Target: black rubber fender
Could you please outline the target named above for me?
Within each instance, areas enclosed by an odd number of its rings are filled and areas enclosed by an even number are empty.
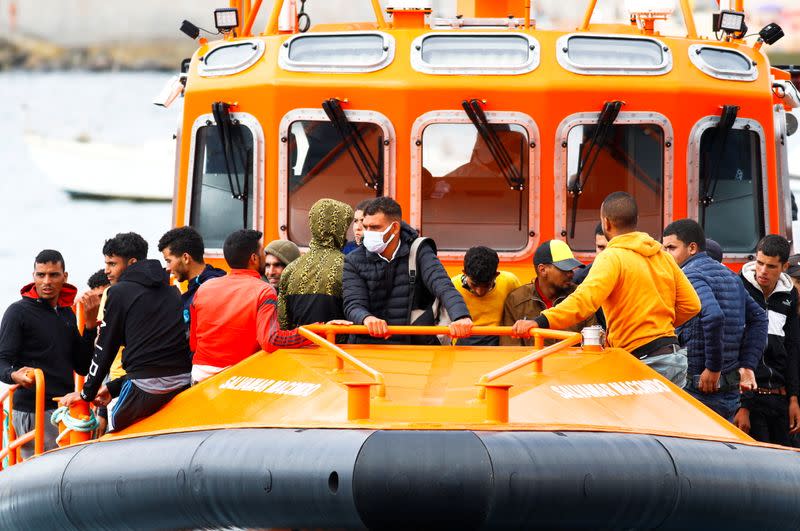
[[[285,429],[252,428],[193,432],[99,442],[50,452],[0,472],[0,526],[1,530],[180,529],[218,528],[441,529],[651,529],[800,530],[800,454],[790,450],[708,441],[619,433],[496,431]]]

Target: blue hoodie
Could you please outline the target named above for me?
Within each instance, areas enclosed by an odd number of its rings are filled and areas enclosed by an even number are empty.
[[[735,273],[710,257],[703,251],[685,261],[681,267],[700,298],[702,306],[701,313],[676,329],[680,342],[688,351],[688,375],[693,376],[699,374],[705,369],[726,372],[743,367],[753,369],[757,367],[767,343],[768,320],[765,311],[752,299]]]
[[[187,282],[187,290],[181,296],[183,308],[183,319],[188,336],[190,325],[190,307],[196,292],[200,286],[206,281],[210,279],[220,277],[227,274],[224,270],[206,264],[205,269],[198,275]]]

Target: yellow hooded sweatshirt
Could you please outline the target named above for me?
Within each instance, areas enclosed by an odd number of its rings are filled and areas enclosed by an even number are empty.
[[[691,284],[671,255],[663,251],[661,244],[644,232],[632,232],[614,237],[603,252],[598,254],[587,277],[575,291],[558,305],[543,312],[551,328],[565,329],[585,319],[602,306],[608,325],[608,343],[612,347],[625,349],[630,352],[659,338],[675,336],[675,328],[698,314],[701,308],[700,300]]]

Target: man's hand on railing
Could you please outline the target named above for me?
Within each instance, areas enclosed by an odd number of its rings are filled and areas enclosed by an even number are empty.
[[[536,321],[530,320],[517,320],[512,327],[513,337],[529,337],[531,332],[534,328],[538,328]]]
[[[471,335],[473,324],[472,320],[469,318],[463,318],[456,321],[450,322],[449,328],[450,336],[453,338],[458,338],[467,337]]]
[[[16,371],[12,372],[11,377],[14,382],[22,387],[30,389],[35,386],[34,371],[32,368],[25,366]]]
[[[65,395],[59,399],[59,406],[64,406],[69,407],[78,402],[83,400],[79,392],[72,392]]]
[[[389,332],[388,325],[386,321],[373,316],[368,316],[363,323],[366,326],[369,333],[372,337],[388,338],[391,334]]]
[[[347,320],[341,319],[334,319],[324,323],[325,325],[336,326],[348,326],[353,325],[353,322]]]

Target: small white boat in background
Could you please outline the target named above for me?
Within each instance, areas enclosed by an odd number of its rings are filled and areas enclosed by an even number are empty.
[[[174,167],[175,155],[175,145],[173,141],[160,141],[131,146],[115,145],[89,141],[57,139],[28,134],[25,138],[33,161],[51,181],[73,197],[104,199],[125,199],[143,201],[168,201],[172,200],[174,176],[168,169]]]

